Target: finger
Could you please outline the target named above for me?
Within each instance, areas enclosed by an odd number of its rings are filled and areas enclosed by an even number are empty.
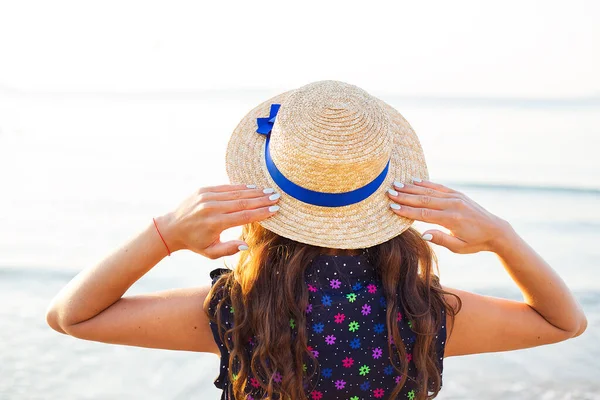
[[[394,182],[394,189],[399,192],[413,194],[422,195],[426,195],[431,197],[444,198],[448,198],[452,196],[452,194],[436,190],[436,189],[428,187],[423,187],[412,184],[407,183],[403,184],[399,182]]]
[[[433,181],[425,180],[416,180],[413,178],[412,184],[418,187],[421,187],[430,188],[440,192],[447,193],[456,193],[456,191],[441,184],[432,182]]]
[[[247,250],[247,245],[245,242],[237,240],[232,241],[222,242],[219,240],[207,248],[203,252],[205,256],[211,259],[217,259],[221,257],[226,256],[232,255],[242,250]]]
[[[270,195],[275,193],[274,189],[270,188],[262,189],[258,189],[245,189],[232,191],[216,192],[206,192],[202,194],[202,201],[206,202],[213,201],[220,201],[240,199],[258,198],[266,195],[264,194]]]
[[[239,226],[265,219],[273,215],[278,211],[280,207],[276,205],[272,205],[272,206],[253,209],[247,209],[225,214],[221,214],[218,216],[220,224],[224,230],[232,227]]]
[[[247,190],[252,190],[256,189],[256,185],[250,184],[251,185],[241,184],[227,184],[223,185],[220,185],[203,187],[198,190],[198,193],[207,193],[211,192],[212,193],[232,191]]]
[[[448,219],[447,213],[445,211],[437,210],[426,208],[419,208],[401,205],[394,202],[390,203],[390,207],[395,214],[411,219],[416,220],[432,223],[444,226],[444,222]]]
[[[224,213],[230,213],[244,210],[257,209],[255,208],[266,207],[276,204],[279,200],[281,194],[275,193],[277,194],[269,194],[254,198],[242,198],[234,200],[216,201],[208,202],[203,205],[205,208],[209,208],[217,212]]]
[[[427,230],[422,236],[423,239],[447,248],[453,252],[458,253],[464,252],[466,248],[466,242],[462,241],[462,240],[438,230]]]
[[[394,189],[388,189],[388,196],[394,201],[398,203],[414,207],[424,207],[439,210],[445,210],[451,207],[450,199],[437,197],[424,194],[412,194],[395,191]]]

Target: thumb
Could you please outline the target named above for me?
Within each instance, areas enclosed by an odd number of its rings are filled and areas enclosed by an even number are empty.
[[[237,240],[222,242],[218,240],[204,250],[204,254],[208,257],[212,259],[217,259],[221,257],[226,256],[233,255],[240,251],[247,250],[248,246],[245,242]]]
[[[457,253],[461,253],[465,249],[466,243],[460,239],[459,239],[454,236],[445,233],[439,230],[428,230],[421,236],[423,240],[428,241],[447,248],[453,252]]]

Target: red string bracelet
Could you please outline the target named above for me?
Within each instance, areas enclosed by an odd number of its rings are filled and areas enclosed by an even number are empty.
[[[154,217],[153,220],[156,230],[158,233],[166,248],[168,252],[168,255],[171,256],[171,252],[164,238],[160,232],[159,227],[158,229],[157,223]]]

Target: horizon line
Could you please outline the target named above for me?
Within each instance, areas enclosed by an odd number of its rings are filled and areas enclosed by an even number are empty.
[[[466,95],[439,95],[405,94],[372,90],[373,94],[380,98],[400,102],[407,102],[417,105],[450,105],[496,107],[540,107],[544,108],[551,107],[595,107],[600,106],[600,94],[580,96],[549,97],[531,96],[488,96]],[[284,92],[280,89],[264,87],[233,87],[179,90],[147,90],[105,91],[92,90],[80,91],[34,90],[22,89],[0,84],[0,95],[4,94],[18,96],[64,97],[91,98],[95,97],[102,98],[127,99],[138,98],[142,100],[147,99],[153,99],[170,100],[179,99],[183,100],[204,97],[208,95],[229,96],[237,94],[252,95],[263,94],[267,96]]]

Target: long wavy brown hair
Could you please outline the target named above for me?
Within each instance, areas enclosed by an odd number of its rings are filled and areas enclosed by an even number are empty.
[[[306,268],[317,255],[329,253],[330,249],[297,242],[278,235],[255,223],[244,225],[241,237],[249,246],[249,250],[241,254],[237,267],[219,278],[213,286],[204,304],[204,311],[219,328],[219,335],[230,353],[228,372],[231,392],[235,399],[247,399],[249,377],[250,371],[261,386],[266,399],[305,399],[316,384],[314,378],[319,376],[319,362],[308,349],[305,310],[310,298],[304,280]],[[436,255],[413,227],[385,242],[367,249],[369,259],[381,278],[387,306],[386,317],[388,336],[394,339],[388,343],[391,364],[402,377],[388,398],[397,398],[408,377],[408,363],[404,346],[393,346],[392,342],[402,343],[396,318],[400,308],[410,318],[416,337],[412,359],[417,372],[410,377],[417,383],[416,400],[431,399],[437,396],[441,383],[434,340],[442,324],[442,307],[453,321],[461,306],[460,299],[456,295],[457,309],[453,308],[444,298],[444,294],[453,295],[441,289]],[[221,320],[221,309],[226,303],[234,308],[233,326],[225,330]],[[214,314],[208,313],[211,296],[218,296],[219,301]],[[293,335],[289,325],[292,317],[297,327],[297,335]],[[248,349],[248,338],[256,338],[251,354]],[[273,380],[275,372],[281,373],[281,379]]]

